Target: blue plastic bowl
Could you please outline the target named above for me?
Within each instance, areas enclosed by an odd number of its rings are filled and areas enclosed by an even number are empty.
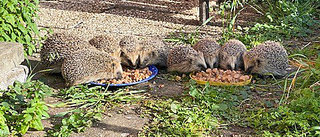
[[[154,78],[158,73],[158,69],[153,65],[152,65],[148,67],[151,72],[152,72],[151,76],[150,76],[147,78],[140,81],[135,82],[131,83],[119,84],[110,84],[109,87],[118,87],[129,86],[138,84],[146,82]],[[102,84],[93,82],[89,82],[90,85],[101,86],[107,87],[109,85],[107,84]]]

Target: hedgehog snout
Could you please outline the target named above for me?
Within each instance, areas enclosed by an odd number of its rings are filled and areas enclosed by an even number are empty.
[[[216,61],[213,65],[214,68],[218,68],[219,67],[219,63],[217,62]]]
[[[252,66],[248,67],[245,71],[245,74],[250,74],[252,71],[254,67]]]
[[[207,66],[203,64],[198,64],[198,67],[202,70],[206,70],[207,68]]]

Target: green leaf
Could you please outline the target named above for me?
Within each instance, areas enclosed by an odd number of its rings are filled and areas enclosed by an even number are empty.
[[[25,134],[28,130],[29,129],[29,125],[22,124],[21,127],[21,132],[20,130],[21,134]]]
[[[27,34],[28,34],[28,32],[26,28],[20,23],[18,23],[18,28],[24,35]]]
[[[221,103],[222,104],[218,104],[219,108],[219,110],[223,111],[227,110],[228,106],[228,105]]]
[[[14,12],[15,10],[14,6],[10,1],[9,3],[8,1],[7,6],[11,12]]]
[[[32,55],[33,51],[31,47],[29,46],[28,45],[27,50],[28,55]]]
[[[197,89],[193,89],[189,91],[189,93],[192,97],[196,97],[196,96],[198,93]]]
[[[5,39],[7,41],[11,41],[11,39],[7,34],[3,33],[2,35]]]
[[[32,128],[35,128],[37,130],[43,130],[44,128],[42,124],[41,119],[37,119],[33,121],[31,125],[32,125]]]
[[[6,5],[8,2],[8,0],[2,0],[3,5]]]
[[[35,23],[31,23],[29,24],[34,33],[37,35],[39,34],[39,31],[37,25]]]
[[[23,118],[24,116],[24,122],[28,122],[32,120],[32,116],[29,114],[24,114]]]
[[[177,113],[178,105],[177,105],[173,103],[171,105],[171,110],[175,113]]]

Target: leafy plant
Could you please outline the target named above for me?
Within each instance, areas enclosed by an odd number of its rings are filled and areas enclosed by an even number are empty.
[[[60,125],[55,125],[55,128],[52,130],[48,130],[49,136],[58,137],[68,137],[73,132],[79,133],[80,132],[84,132],[86,127],[90,127],[94,121],[102,119],[101,118],[101,112],[95,112],[82,109],[77,109],[72,111],[69,116],[63,119],[62,120]]]
[[[42,38],[39,31],[40,31],[37,26],[34,20],[34,18],[38,18],[37,14],[38,10],[39,1],[37,0],[1,0],[0,3],[0,41],[18,42],[24,45],[25,53],[29,55],[36,51],[36,45],[41,45],[40,41]]]
[[[203,108],[197,104],[192,104],[189,99],[188,102],[183,102],[187,100],[175,101],[170,99],[168,100],[158,100],[154,101],[150,100],[147,101],[143,104],[146,109],[144,113],[153,117],[152,121],[140,134],[140,136],[167,136],[171,135],[182,136],[197,136],[208,135],[212,133],[218,126],[218,122],[217,118],[213,116],[211,112],[207,109]]]
[[[306,88],[300,92],[295,92],[291,102],[289,103],[267,111],[264,109],[260,109],[257,111],[252,112],[252,116],[248,118],[249,123],[254,127],[265,132],[265,134],[275,135],[288,136],[308,136],[312,135],[312,127],[318,126],[320,123],[319,113],[320,115],[319,106],[319,93]]]
[[[242,1],[234,0],[232,1],[227,1],[222,5],[219,13],[223,18],[223,27],[226,28],[222,38],[219,42],[223,43],[232,38],[235,38],[240,40],[250,47],[254,46],[258,43],[268,40],[282,41],[293,37],[300,38],[306,37],[314,33],[315,30],[319,29],[320,25],[319,21],[319,11],[316,9],[319,8],[319,0],[288,0],[272,1],[268,0],[260,1]],[[239,13],[246,7],[254,8],[261,16],[257,22],[253,22],[247,23],[251,26],[243,28],[240,26],[235,26],[235,21]],[[241,7],[241,9],[237,8]]]
[[[48,108],[43,100],[46,96],[50,95],[52,89],[42,83],[38,81],[33,81],[31,82],[27,82],[23,84],[19,82],[15,82],[14,86],[9,86],[9,91],[1,91],[1,97],[0,102],[2,102],[0,105],[0,125],[1,127],[0,132],[1,136],[16,135],[22,135],[26,133],[30,128],[38,130],[43,130],[43,126],[40,119],[46,118],[50,118],[47,112]]]
[[[283,81],[284,85],[284,89],[283,93],[282,98],[279,103],[279,107],[268,109],[262,108],[252,112],[251,116],[247,119],[250,125],[255,128],[266,136],[316,136],[319,134],[319,130],[317,128],[320,124],[320,116],[319,118],[320,111],[319,107],[320,98],[319,100],[320,92],[320,84],[318,84],[320,79],[320,63],[319,65],[320,57],[319,46],[318,44],[314,44],[303,50],[298,51],[298,53],[290,56],[291,59],[297,61],[301,65],[299,69],[284,80]],[[308,55],[309,57],[302,55],[304,54]]]
[[[116,103],[120,102],[124,102],[135,101],[144,98],[143,96],[137,95],[137,94],[145,92],[143,90],[133,91],[127,91],[124,89],[120,89],[114,92],[112,92],[108,91],[108,88],[100,87],[99,86],[93,87],[89,87],[84,85],[80,85],[76,87],[72,87],[68,89],[62,89],[57,96],[58,97],[65,99],[64,103],[57,104],[60,106],[64,106],[84,108],[95,108],[100,105],[97,104],[107,104],[111,105],[110,103],[116,102]]]
[[[105,111],[105,107],[111,107],[114,105],[124,102],[130,102],[139,100],[145,97],[137,94],[145,92],[141,90],[137,91],[128,91],[124,89],[119,89],[115,91],[108,91],[108,88],[100,87],[99,86],[95,87],[90,87],[90,88],[86,85],[79,85],[77,86],[71,87],[67,89],[61,89],[59,93],[55,96],[64,99],[64,101],[57,104],[51,104],[50,107],[62,107],[66,106],[75,108],[68,111],[56,114],[55,117],[64,117],[61,122],[61,124],[55,126],[52,130],[48,131],[49,136],[60,137],[65,137],[69,136],[73,132],[84,132],[86,127],[90,127],[93,121],[101,120],[103,111]]]
[[[143,103],[144,109],[145,109],[144,114],[152,116],[151,124],[144,128],[143,132],[140,134],[143,136],[167,136],[171,135],[184,136],[212,136],[216,134],[217,130],[221,125],[219,124],[225,123],[223,124],[237,125],[242,120],[239,108],[238,107],[241,102],[249,97],[246,93],[245,88],[237,87],[216,87],[207,85],[203,86],[196,85],[194,81],[191,81],[188,85],[188,89],[183,96],[182,96],[177,100],[167,99],[163,99],[151,100]]]

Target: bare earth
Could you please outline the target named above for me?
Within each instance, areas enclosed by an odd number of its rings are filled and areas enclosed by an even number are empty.
[[[55,32],[65,32],[80,37],[85,40],[89,40],[96,35],[107,34],[120,38],[126,35],[143,36],[158,36],[162,38],[166,38],[180,30],[187,32],[193,32],[198,26],[198,0],[55,0],[51,1],[43,0],[40,5],[39,19],[37,23],[39,27],[50,28]],[[120,114],[115,111],[109,112],[110,116],[104,116],[103,120],[98,123],[95,123],[83,133],[72,134],[73,137],[103,137],[107,136],[114,137],[137,136],[139,131],[148,120],[147,118],[140,118],[134,111],[135,107],[128,105],[125,114]],[[152,95],[173,97],[182,93],[183,87],[181,83],[164,80],[160,75],[152,81],[134,87],[132,88],[146,89]],[[64,88],[64,81],[61,75],[41,74],[33,77],[42,81],[55,89]],[[221,36],[221,27],[208,25],[200,28],[200,34],[202,37],[209,36],[218,40]],[[28,137],[41,136],[45,136],[45,131],[30,131],[24,136]],[[64,111],[68,110],[68,108],[50,108],[49,112],[51,116]],[[45,130],[52,128],[54,120],[44,120]],[[29,58],[34,67],[40,61],[39,56]],[[60,101],[56,98],[47,98],[47,103],[54,103]],[[38,66],[35,71],[44,69]],[[212,7],[216,3],[212,1],[210,3]],[[159,88],[163,83],[164,87]],[[227,135],[233,135],[231,132]]]

